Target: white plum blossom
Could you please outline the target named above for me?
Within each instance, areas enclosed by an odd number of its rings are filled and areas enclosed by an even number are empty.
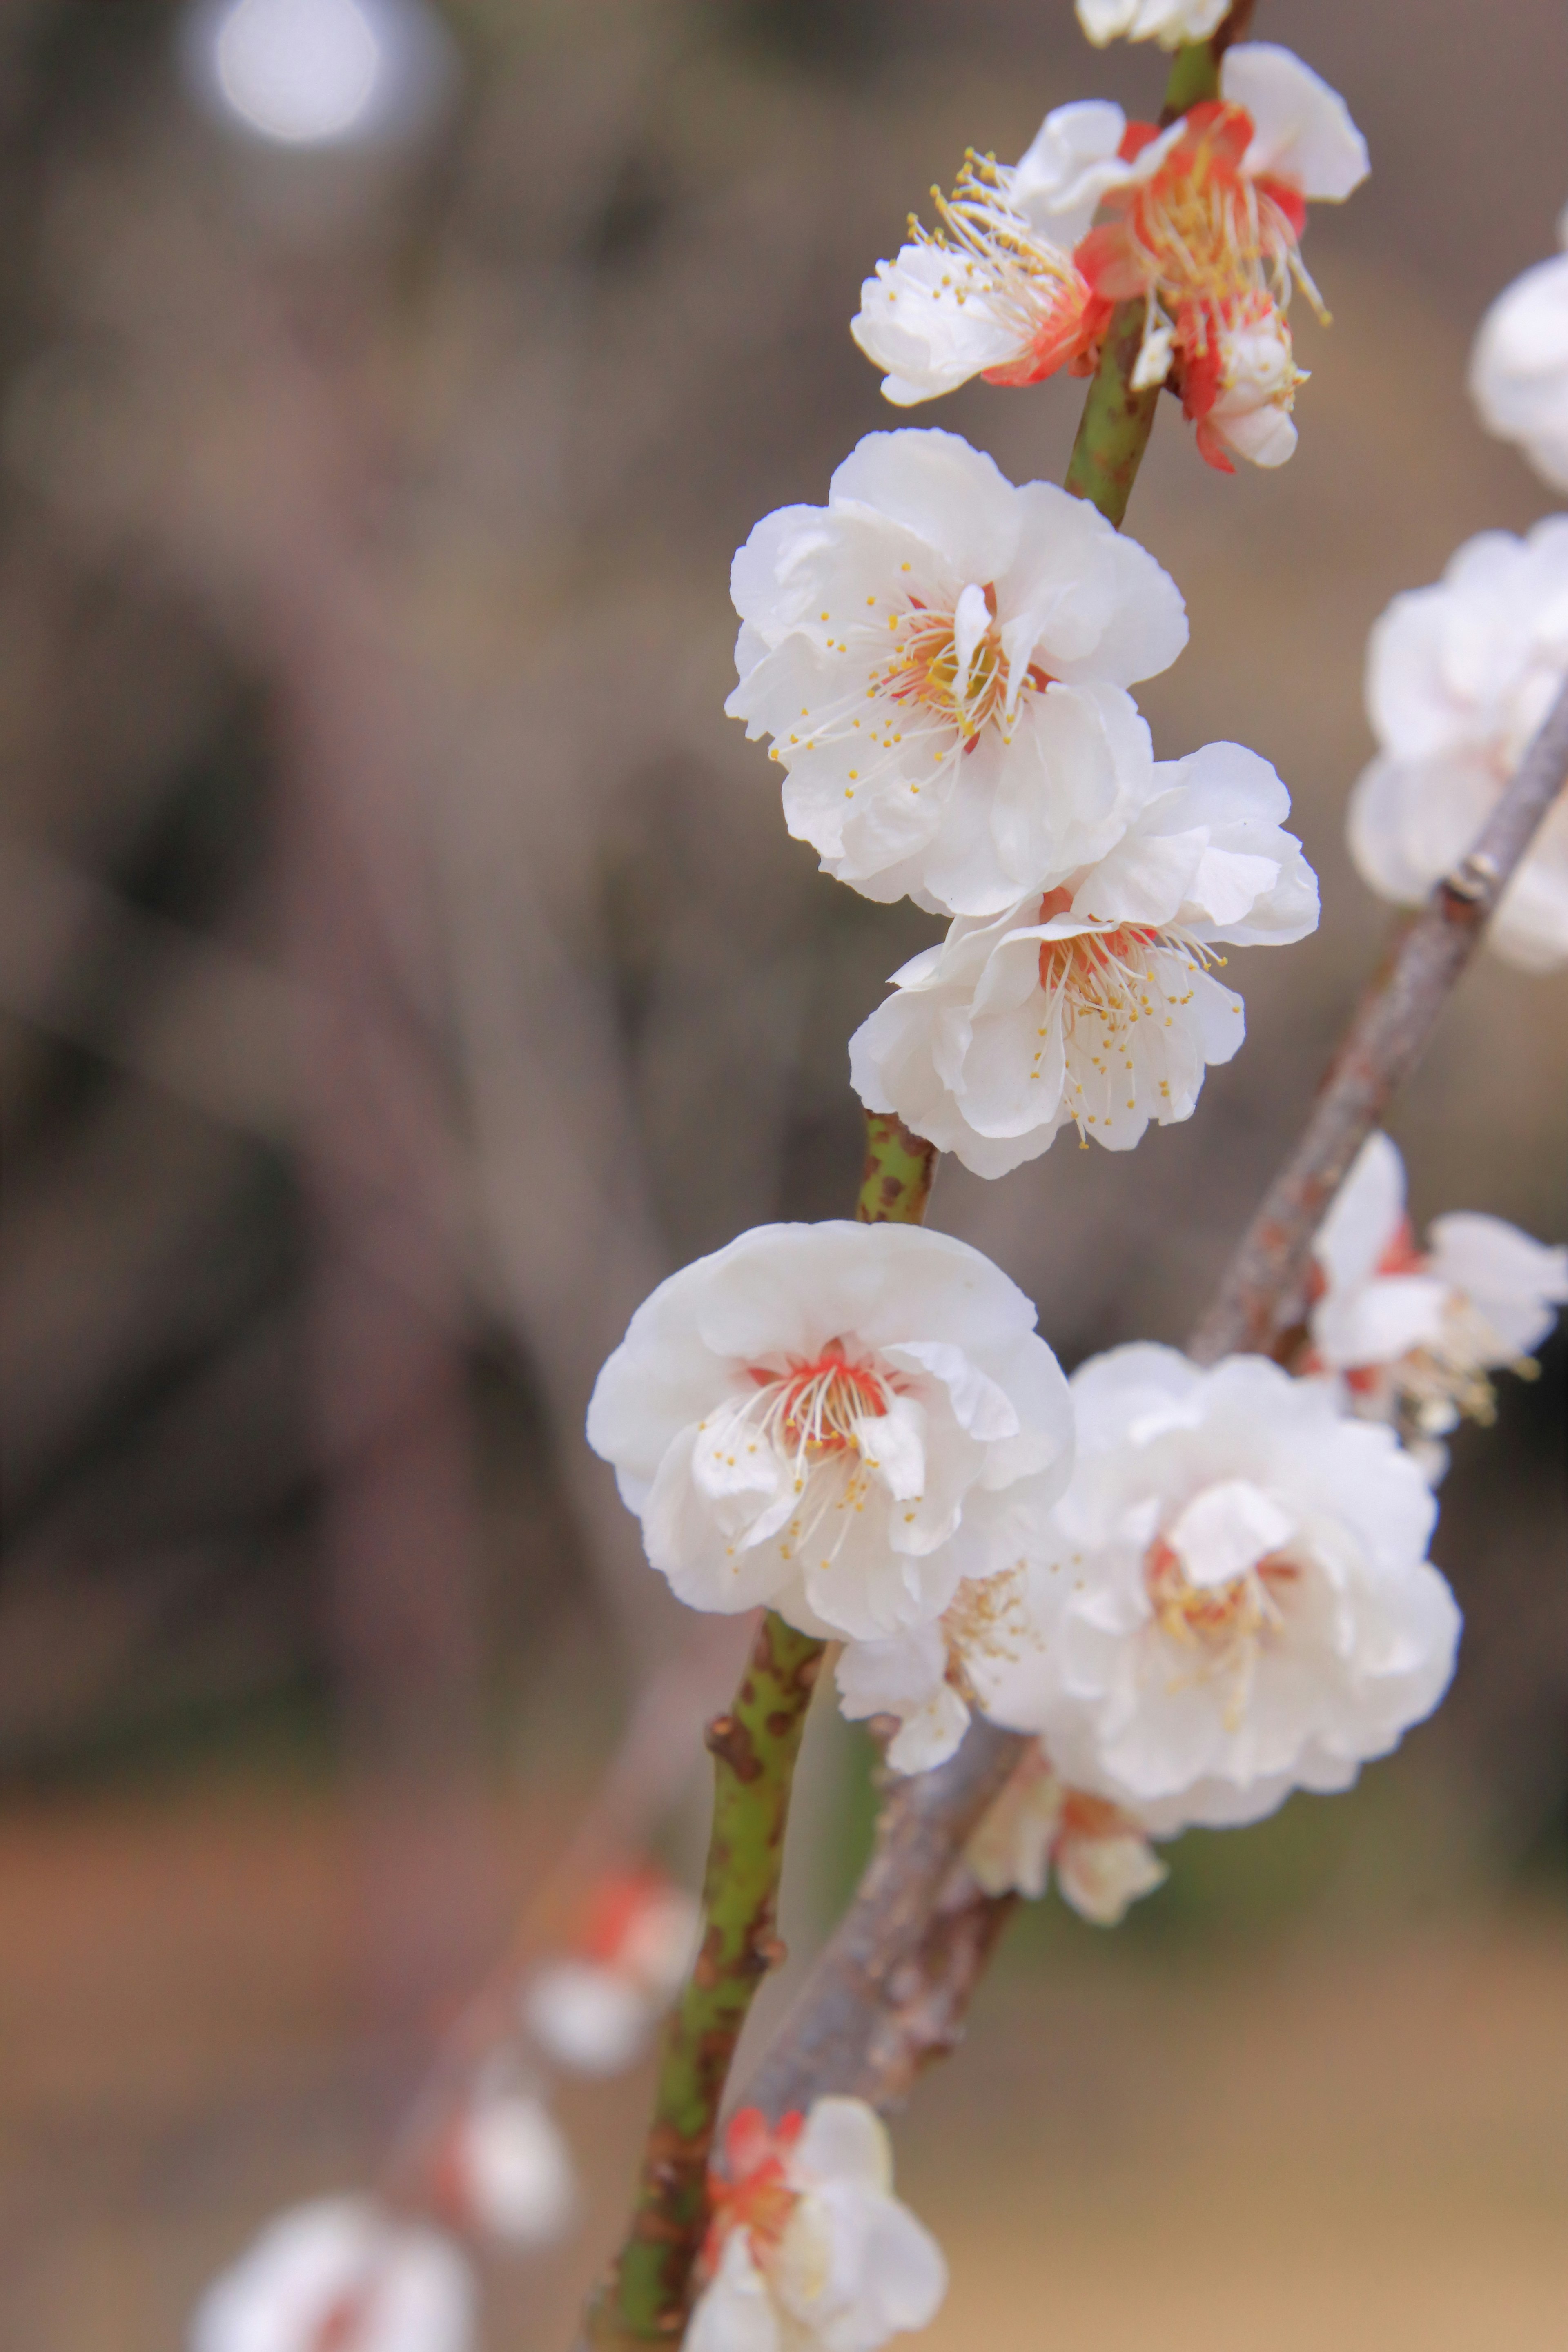
[[[189,2352],[469,2352],[475,2339],[476,2285],[468,2261],[447,2237],[422,2224],[395,2221],[368,2199],[323,2200],[293,2209],[272,2221],[235,2264],[205,2291],[190,2322]]]
[[[1118,1925],[1133,1901],[1155,1890],[1169,1876],[1140,1821],[1109,1801],[1062,1785],[1039,1743],[1035,1741],[968,1843],[964,1857],[979,1885],[993,1897],[1015,1891],[1033,1900],[1045,1895],[1053,1865],[1059,1892],[1071,1907],[1094,1925]]]
[[[1496,436],[1516,443],[1547,483],[1568,492],[1568,254],[1567,250],[1528,269],[1497,299],[1483,320],[1473,352],[1469,376],[1470,389],[1485,425]],[[1568,212],[1559,222],[1559,242],[1568,249]]]
[[[805,2118],[792,2113],[771,2130],[758,2109],[742,2109],[726,2128],[724,2168],[711,2178],[713,2219],[704,2251],[705,2285],[693,2309],[683,2352],[874,2352],[895,2334],[928,2326],[946,2294],[947,2267],[936,2242],[892,2193],[892,2165],[887,2132],[870,2107],[856,2098],[822,2097]]]
[[[867,436],[834,475],[826,508],[788,507],[763,519],[735,559],[731,589],[742,623],[735,653],[741,679],[726,705],[787,769],[783,799],[790,832],[816,848],[825,869],[874,899],[910,895],[929,910],[989,916],[1109,852],[1125,830],[1151,759],[1148,731],[1126,688],[1167,667],[1184,647],[1188,628],[1180,593],[1157,562],[1085,502],[1043,482],[1013,487],[990,458],[945,431],[907,429]]]
[[[808,1634],[876,1640],[939,1617],[966,1578],[988,1578],[1032,1552],[1071,1467],[1071,1418],[1066,1383],[1025,1295],[977,1251],[949,1236],[912,1225],[830,1223],[760,1227],[668,1279],[635,1314],[626,1338],[601,1372],[588,1412],[588,1441],[615,1467],[623,1499],[641,1517],[647,1557],[689,1606],[731,1613],[766,1604]]]
[[[523,1990],[523,2019],[539,2047],[559,2063],[588,2074],[605,2075],[621,2071],[640,2056],[658,2019],[679,1990],[696,1955],[700,1931],[700,1906],[690,1894],[654,1872],[634,1871],[607,1874],[594,1889],[570,1952],[537,1970]]]
[[[503,2081],[482,2081],[461,2110],[448,2136],[440,2168],[441,2182],[457,2213],[468,2226],[521,2248],[543,2247],[563,2237],[577,2217],[579,2190],[567,2141],[544,2102],[533,2090]]]
[[[1071,1487],[1053,1514],[1053,1552],[1026,1570],[1024,1601],[1035,1640],[972,1650],[965,1670],[988,1716],[1041,1738],[1063,1782],[1129,1810],[1152,1835],[1260,1820],[1295,1789],[1342,1790],[1436,1705],[1451,1676],[1460,1617],[1447,1582],[1425,1556],[1436,1509],[1426,1480],[1389,1430],[1343,1417],[1325,1383],[1294,1380],[1266,1358],[1233,1357],[1205,1371],[1168,1348],[1138,1343],[1091,1360],[1074,1376],[1079,1455]]]
[[[1173,763],[1148,763],[1141,803],[1117,846],[1049,891],[1033,891],[990,922],[958,919],[944,940],[894,974],[895,992],[850,1040],[851,1079],[868,1108],[896,1111],[906,1125],[984,1177],[997,1177],[1045,1150],[1065,1125],[1114,1150],[1133,1147],[1152,1119],[1164,1125],[1190,1117],[1208,1066],[1230,1059],[1245,1035],[1242,1001],[1211,975],[1221,945],[1288,944],[1313,930],[1318,920],[1318,885],[1296,839],[1280,829],[1289,795],[1269,763],[1242,747],[1220,742]]]
[[[865,281],[851,332],[865,354],[886,371],[882,392],[896,405],[909,405],[952,391],[978,374],[996,383],[1026,385],[1066,367],[1081,373],[1091,364],[1107,313],[1071,257],[1106,187],[1122,176],[1117,157],[1126,121],[1120,106],[1089,100],[1054,109],[1016,165],[969,153],[951,199],[932,191],[942,226],[932,233],[910,216],[910,241]]]
[[[1079,25],[1090,42],[1100,47],[1120,37],[1137,42],[1152,38],[1168,50],[1209,37],[1228,12],[1232,0],[1076,0]]]
[[[1075,265],[1103,304],[1142,299],[1148,312],[1134,385],[1161,384],[1173,371],[1205,459],[1226,472],[1236,456],[1267,467],[1283,463],[1295,449],[1294,393],[1304,377],[1295,364],[1287,314],[1293,285],[1300,286],[1322,319],[1327,315],[1300,253],[1309,201],[1342,201],[1370,169],[1365,144],[1342,97],[1289,50],[1266,42],[1227,47],[1221,63],[1219,100],[1197,104],[1163,132],[1151,124],[1131,124],[1122,137],[1121,181],[1104,190],[1105,219],[1075,248]]]
[[[1568,677],[1568,515],[1547,518],[1522,539],[1502,531],[1484,532],[1460,547],[1437,583],[1397,595],[1373,626],[1369,645],[1366,700],[1380,751],[1353,789],[1349,815],[1349,845],[1361,875],[1376,892],[1398,904],[1417,904],[1471,846]],[[1568,798],[1560,795],[1503,894],[1485,936],[1500,958],[1526,971],[1545,971],[1568,963]]]
[[[1405,1171],[1398,1150],[1388,1137],[1376,1132],[1364,1144],[1314,1241],[1315,1294],[1310,1322],[1310,1351],[1303,1370],[1332,1378],[1351,1409],[1363,1417],[1401,1423],[1412,1433],[1418,1458],[1438,1472],[1445,1464],[1441,1448],[1429,1445],[1467,1416],[1489,1423],[1496,1412],[1489,1374],[1500,1369],[1533,1373],[1531,1352],[1552,1329],[1558,1307],[1568,1301],[1568,1248],[1545,1246],[1503,1219],[1458,1212],[1434,1221],[1424,1250],[1417,1246],[1406,1210]]]

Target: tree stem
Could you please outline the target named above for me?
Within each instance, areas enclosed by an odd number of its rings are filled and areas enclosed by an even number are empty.
[[[676,2341],[685,2326],[694,2269],[708,2222],[708,2164],[733,2051],[760,1980],[784,1955],[775,1933],[776,1902],[794,1769],[825,1645],[769,1612],[760,1628],[732,1708],[709,1724],[705,1740],[716,1761],[714,1813],[703,1893],[704,1932],[701,1948],[667,2034],[631,2230],[587,2324],[590,2342],[606,2350]]]

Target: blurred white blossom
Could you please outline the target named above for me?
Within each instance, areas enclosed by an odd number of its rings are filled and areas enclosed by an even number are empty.
[[[1077,0],[1077,12],[1082,30],[1095,46],[1105,46],[1118,37],[1136,41],[1154,38],[1167,50],[1209,37],[1228,12],[1232,0]]]
[[[653,1872],[635,1871],[609,1874],[594,1889],[569,1954],[538,1969],[524,1987],[524,2019],[540,2047],[559,2063],[593,2075],[617,2073],[641,2056],[656,2022],[679,1989],[696,1954],[700,1927],[700,1906],[689,1893]]]
[[[1168,1874],[1137,1817],[1106,1800],[1063,1785],[1038,1742],[1033,1744],[968,1843],[965,1859],[981,1887],[994,1897],[1013,1891],[1035,1900],[1045,1895],[1053,1865],[1059,1892],[1071,1907],[1094,1925],[1117,1926],[1132,1902],[1162,1885]]]
[[[444,2156],[443,2185],[466,2225],[523,2249],[553,2243],[567,2232],[578,2215],[578,2189],[570,2150],[563,2133],[542,2098],[529,2090],[503,2083],[481,2083],[454,2124]]]
[[[1041,1738],[1063,1781],[1130,1810],[1152,1835],[1260,1819],[1295,1788],[1340,1790],[1436,1705],[1451,1675],[1460,1616],[1445,1580],[1425,1557],[1436,1507],[1424,1478],[1389,1430],[1344,1418],[1325,1384],[1294,1380],[1265,1358],[1234,1357],[1205,1371],[1168,1348],[1136,1344],[1092,1360],[1073,1377],[1079,1454],[1071,1488],[1053,1514],[1053,1552],[1026,1571],[1024,1604],[1035,1638],[971,1651],[965,1670],[988,1715]]]
[[[1378,1132],[1362,1149],[1314,1242],[1315,1284],[1306,1370],[1331,1376],[1352,1411],[1364,1417],[1405,1423],[1428,1468],[1440,1471],[1446,1457],[1428,1443],[1448,1433],[1463,1416],[1489,1423],[1496,1409],[1489,1374],[1500,1369],[1532,1373],[1531,1351],[1548,1336],[1568,1295],[1568,1247],[1543,1245],[1506,1221],[1489,1215],[1456,1212],[1433,1222],[1425,1249],[1417,1246],[1406,1211],[1405,1172],[1398,1150],[1388,1137]]]
[[[947,2290],[946,2263],[933,2239],[893,2195],[891,2155],[886,2129],[868,2105],[851,2098],[824,2097],[815,2103],[806,2119],[792,2114],[772,2130],[757,2109],[741,2110],[726,2128],[723,2168],[712,2179],[713,2218],[703,2256],[706,2279],[684,2338],[686,2352],[872,2352],[896,2334],[927,2326]]]
[[[827,508],[784,508],[761,521],[735,559],[731,591],[742,622],[735,653],[741,679],[726,705],[787,769],[783,802],[791,832],[816,848],[826,869],[876,899],[910,895],[929,909],[988,916],[1107,853],[1122,834],[1146,772],[1149,735],[1126,688],[1169,667],[1187,639],[1182,596],[1158,563],[1084,501],[1044,482],[1014,488],[988,457],[945,431],[907,429],[868,436],[833,475]]]
[[[1496,299],[1483,320],[1471,357],[1470,389],[1485,425],[1496,436],[1518,444],[1535,468],[1554,488],[1568,492],[1568,251],[1531,267]],[[1568,249],[1568,213],[1565,209],[1559,225],[1559,242]]]
[[[998,1176],[1044,1151],[1065,1125],[1116,1150],[1134,1146],[1152,1119],[1165,1125],[1191,1116],[1207,1066],[1230,1059],[1245,1035],[1242,1001],[1211,976],[1220,944],[1281,944],[1303,938],[1318,922],[1318,886],[1295,838],[1280,830],[1289,797],[1269,763],[1237,745],[1212,744],[1179,762],[1145,765],[1141,803],[1114,849],[1045,894],[1032,892],[989,923],[960,918],[943,940],[894,974],[895,992],[850,1040],[851,1079],[868,1108],[896,1111],[907,1125],[985,1177]]]
[[[624,1501],[641,1517],[648,1558],[690,1606],[730,1612],[766,1604],[811,1634],[875,1639],[930,1621],[949,1606],[962,1578],[990,1576],[1035,1549],[1071,1465],[1071,1417],[1065,1381],[1025,1295],[975,1249],[920,1226],[831,1222],[757,1228],[667,1280],[634,1316],[626,1339],[601,1372],[588,1412],[588,1441],[615,1467]]]
[[[476,2285],[467,2259],[448,2239],[427,2226],[395,2220],[367,2199],[318,2200],[291,2210],[269,2223],[238,2261],[206,2290],[191,2321],[189,2352],[468,2352],[474,2341]]]
[[[1568,677],[1568,516],[1543,520],[1524,538],[1490,530],[1464,543],[1436,584],[1397,595],[1373,626],[1369,646],[1366,698],[1380,752],[1355,786],[1349,813],[1349,846],[1368,885],[1395,903],[1418,904],[1474,842]],[[1560,795],[1505,890],[1485,936],[1501,958],[1525,970],[1545,971],[1568,962],[1568,798]]]

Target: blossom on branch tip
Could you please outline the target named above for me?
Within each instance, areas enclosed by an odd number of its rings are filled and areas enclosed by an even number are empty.
[[[1148,730],[1125,688],[1168,667],[1187,640],[1185,611],[1175,585],[1154,560],[1085,502],[1042,482],[1013,487],[989,457],[940,429],[906,429],[867,436],[834,475],[826,508],[788,507],[763,519],[734,560],[731,592],[742,621],[735,651],[740,679],[726,706],[786,769],[783,803],[791,833],[816,848],[825,869],[874,899],[910,895],[930,910],[990,916],[1108,853],[1124,832],[1150,761]]]
[[[294,2208],[269,2223],[237,2262],[208,2288],[192,2316],[189,2352],[468,2352],[474,2341],[476,2288],[470,2266],[452,2242],[429,2227],[394,2220],[368,2199],[323,2200]]]
[[[1082,30],[1092,44],[1101,47],[1119,38],[1139,41],[1153,38],[1167,50],[1210,37],[1228,13],[1232,0],[1077,0],[1077,14]]]
[[[1468,384],[1484,425],[1497,437],[1516,442],[1539,473],[1556,488],[1568,491],[1568,254],[1567,250],[1528,269],[1495,300],[1480,325],[1471,361]],[[1568,215],[1565,210],[1559,226],[1560,243],[1568,249]]]
[[[1140,1343],[1093,1360],[1073,1377],[1079,1453],[1071,1487],[1052,1514],[1052,1551],[1026,1572],[1026,1605],[1037,1639],[1006,1654],[975,1654],[968,1668],[981,1704],[994,1720],[1041,1738],[1062,1780],[1131,1811],[1153,1836],[1262,1819],[1296,1787],[1325,1791],[1349,1788],[1364,1759],[1388,1752],[1439,1700],[1451,1676],[1460,1618],[1447,1583],[1425,1556],[1436,1509],[1424,1477],[1388,1430],[1344,1418],[1325,1384],[1294,1380],[1265,1358],[1233,1357],[1205,1371],[1171,1349]]]
[[[704,2284],[688,2325],[683,2352],[875,2352],[894,2335],[928,2326],[946,2294],[947,2269],[938,2244],[892,2193],[892,2166],[887,2131],[869,2106],[858,2099],[823,2096],[805,2117],[793,2112],[772,2129],[757,2108],[740,2110],[724,2134],[724,2160],[710,2183],[713,2215],[703,2253]]]
[[[1191,1116],[1207,1066],[1229,1060],[1245,1034],[1242,1001],[1211,976],[1222,945],[1289,944],[1316,928],[1318,886],[1296,840],[1279,828],[1289,797],[1269,763],[1237,745],[1210,744],[1182,761],[1146,765],[1140,801],[1117,846],[1047,892],[1033,891],[988,923],[960,918],[942,941],[894,974],[895,992],[850,1039],[851,1081],[869,1109],[896,1112],[906,1125],[985,1177],[999,1176],[1044,1151],[1066,1125],[1115,1150],[1133,1147],[1152,1119],[1164,1125]]]
[[[1374,625],[1369,643],[1366,698],[1380,752],[1354,786],[1349,812],[1349,843],[1357,868],[1374,891],[1398,904],[1418,904],[1471,847],[1568,677],[1568,516],[1553,516],[1521,539],[1502,531],[1485,531],[1458,549],[1437,583],[1396,596]],[[1559,795],[1507,886],[1484,936],[1500,958],[1526,971],[1546,971],[1568,963],[1568,796]]]
[[[1119,1925],[1131,1903],[1163,1885],[1168,1874],[1137,1817],[1105,1800],[1061,1784],[1038,1742],[1033,1744],[968,1843],[964,1859],[984,1892],[995,1897],[1014,1891],[1034,1900],[1044,1896],[1053,1865],[1061,1895],[1080,1916],[1100,1927]]]
[[[985,1579],[1033,1552],[1071,1467],[1072,1428],[1067,1385],[1026,1296],[977,1251],[949,1236],[910,1225],[830,1223],[759,1227],[668,1279],[643,1306],[599,1377],[588,1412],[588,1442],[615,1467],[623,1499],[641,1518],[647,1556],[689,1605],[729,1613],[770,1605],[804,1633],[876,1640],[934,1620],[952,1603],[963,1579]]]
[[[1147,323],[1134,384],[1159,384],[1172,371],[1205,459],[1226,472],[1237,456],[1268,467],[1284,462],[1294,450],[1293,395],[1303,376],[1295,365],[1287,313],[1294,284],[1327,317],[1299,249],[1309,201],[1342,201],[1367,173],[1367,150],[1341,97],[1288,49],[1261,42],[1228,47],[1221,63],[1221,97],[1195,106],[1163,132],[1150,124],[1131,124],[1122,139],[1123,174],[1105,194],[1106,217],[1076,248],[1077,266],[1104,302],[1144,301]]]
[[[1331,1378],[1351,1410],[1364,1418],[1398,1423],[1413,1436],[1417,1458],[1440,1473],[1443,1450],[1431,1444],[1466,1417],[1489,1423],[1496,1412],[1489,1374],[1500,1369],[1533,1374],[1532,1350],[1548,1336],[1568,1295],[1568,1248],[1545,1246],[1496,1216],[1459,1213],[1434,1221],[1425,1251],[1417,1247],[1406,1209],[1404,1163],[1392,1139],[1377,1132],[1363,1146],[1314,1241],[1314,1297],[1309,1327],[1311,1349],[1301,1370]]]
[[[679,1990],[695,1956],[700,1933],[700,1908],[693,1895],[654,1872],[636,1871],[607,1874],[594,1889],[569,1954],[538,1969],[523,1990],[523,2017],[539,2047],[558,2063],[595,2075],[619,2073],[641,2056],[654,2025]]]

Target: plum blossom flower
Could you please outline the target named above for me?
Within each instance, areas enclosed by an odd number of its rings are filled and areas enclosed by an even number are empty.
[[[1100,1927],[1118,1925],[1133,1901],[1156,1889],[1169,1876],[1141,1822],[1124,1809],[1082,1790],[1068,1788],[1058,1779],[1041,1745],[1035,1741],[968,1843],[965,1858],[979,1885],[993,1897],[1015,1891],[1033,1900],[1044,1896],[1053,1864],[1061,1896],[1084,1918]]]
[[[868,358],[886,370],[882,392],[895,404],[907,405],[952,391],[977,374],[996,384],[1021,385],[1040,381],[1065,366],[1077,374],[1090,371],[1110,305],[1097,297],[1072,258],[1106,185],[1122,175],[1117,158],[1126,118],[1115,104],[1089,100],[1053,110],[1016,165],[969,152],[951,198],[931,190],[941,226],[930,232],[911,215],[909,242],[866,281],[850,332]]]
[[[538,1970],[525,1988],[522,2011],[532,2037],[552,2059],[578,2072],[599,2075],[619,2072],[640,2057],[655,2024],[679,1990],[697,1951],[701,1911],[694,1897],[656,1872],[632,1871],[608,1874],[595,1888],[570,1953]]]
[[[1315,1280],[1305,1372],[1331,1377],[1351,1410],[1364,1418],[1397,1423],[1413,1437],[1417,1459],[1440,1475],[1444,1451],[1430,1444],[1468,1417],[1488,1423],[1496,1416],[1490,1373],[1504,1369],[1533,1375],[1532,1351],[1550,1332],[1568,1295],[1568,1248],[1545,1246],[1500,1218],[1458,1212],[1434,1221],[1425,1251],[1417,1247],[1405,1206],[1405,1171],[1398,1150],[1388,1137],[1377,1132],[1363,1147],[1314,1242]]]
[[[1562,253],[1526,270],[1495,301],[1483,320],[1472,355],[1468,383],[1484,424],[1496,436],[1515,442],[1541,475],[1556,488],[1568,492],[1568,212],[1558,222]]]
[[[1355,785],[1349,812],[1349,847],[1363,877],[1377,893],[1399,904],[1417,904],[1470,847],[1568,677],[1568,515],[1543,520],[1522,540],[1502,531],[1484,532],[1460,547],[1437,583],[1397,595],[1374,625],[1369,644],[1366,700],[1380,751]],[[1523,970],[1546,972],[1568,962],[1568,800],[1560,795],[1504,892],[1485,936],[1500,957]]]
[[[907,429],[867,436],[833,476],[827,508],[788,507],[763,519],[735,559],[731,589],[742,623],[735,653],[741,679],[726,705],[787,769],[783,802],[790,831],[816,848],[824,868],[874,899],[912,895],[930,910],[988,916],[1107,853],[1121,837],[1151,756],[1148,731],[1125,688],[1171,665],[1186,641],[1186,615],[1178,590],[1155,561],[1085,502],[1047,484],[1011,485],[989,458],[944,431]]]
[[[668,1279],[634,1316],[626,1339],[602,1370],[588,1411],[588,1441],[616,1469],[623,1499],[641,1517],[647,1557],[689,1605],[728,1613],[767,1604],[805,1633],[876,1639],[936,1618],[952,1601],[962,1579],[992,1576],[1034,1550],[1071,1467],[1071,1419],[1066,1383],[1026,1297],[977,1251],[949,1236],[913,1226],[832,1223],[759,1227]]]
[[[702,2259],[707,2282],[691,2314],[683,2352],[874,2352],[895,2334],[929,2325],[946,2294],[947,2268],[935,2241],[892,2194],[892,2167],[887,2132],[869,2106],[856,2098],[822,2097],[805,2118],[794,2112],[771,2129],[757,2108],[737,2112],[725,2132],[725,2166],[711,2179],[713,2216]]]
[[[578,2209],[577,2183],[567,2141],[544,2102],[533,2089],[501,2079],[481,2079],[456,2118],[437,2161],[438,2184],[445,2206],[462,2225],[521,2248],[542,2247],[561,2239],[575,2221]]]
[[[1080,1447],[1072,1486],[1053,1514],[1053,1552],[1026,1570],[1025,1603],[1036,1640],[969,1656],[969,1677],[990,1717],[1041,1738],[1063,1782],[1127,1809],[1155,1837],[1197,1823],[1222,1825],[1262,1819],[1293,1789],[1340,1790],[1436,1705],[1451,1676],[1460,1617],[1447,1582],[1425,1556],[1436,1509],[1426,1482],[1389,1430],[1344,1418],[1325,1384],[1294,1380],[1265,1358],[1233,1357],[1205,1371],[1168,1348],[1139,1343],[1090,1360],[1073,1378]]]
[[[1152,1118],[1164,1125],[1191,1116],[1207,1066],[1230,1059],[1245,1035],[1242,1001],[1211,976],[1220,945],[1284,944],[1303,938],[1318,922],[1317,883],[1295,839],[1279,828],[1289,797],[1269,763],[1237,744],[1210,744],[1181,762],[1148,764],[1142,803],[1113,850],[1047,892],[1033,891],[990,922],[958,919],[941,945],[923,951],[892,977],[896,992],[867,1020],[849,1043],[852,1082],[868,1108],[889,1111],[983,1176],[996,1177],[1046,1150],[1065,1125],[1114,1150],[1132,1148]]]
[[[456,2245],[426,2226],[395,2221],[368,2199],[323,2200],[290,2210],[272,2221],[235,2264],[207,2289],[192,2318],[189,2352],[468,2352],[474,2342],[476,2292],[471,2270]]]
[[[1135,42],[1153,38],[1164,48],[1173,50],[1184,44],[1205,39],[1215,30],[1228,12],[1232,0],[1077,0],[1077,15],[1085,36],[1099,47],[1121,37]]]
[[[1342,201],[1359,184],[1369,168],[1365,144],[1341,97],[1290,51],[1269,43],[1231,46],[1221,62],[1221,97],[1195,106],[1162,133],[1153,125],[1131,124],[1121,141],[1124,177],[1104,195],[1107,217],[1076,248],[1075,262],[1095,293],[1107,302],[1144,300],[1147,324],[1133,384],[1161,384],[1174,368],[1186,415],[1196,424],[1199,452],[1219,470],[1232,471],[1235,456],[1268,467],[1291,456],[1297,437],[1291,412],[1301,373],[1295,365],[1287,313],[1294,283],[1327,318],[1300,252],[1308,201]]]

